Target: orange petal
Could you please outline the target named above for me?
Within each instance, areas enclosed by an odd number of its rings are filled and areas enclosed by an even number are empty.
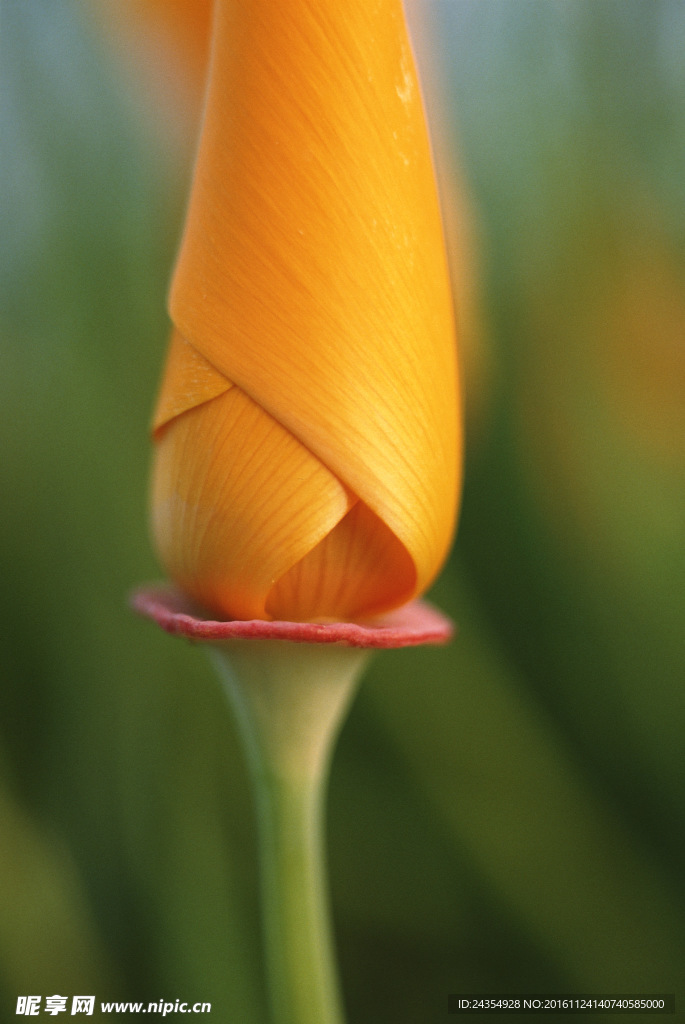
[[[167,357],[162,384],[153,419],[153,431],[157,432],[168,422],[175,417],[212,398],[216,397],[232,387],[232,383],[211,365],[197,350],[187,343],[177,331],[173,329]]]
[[[158,438],[153,480],[153,532],[161,560],[175,581],[200,604],[228,618],[269,618],[264,603],[275,582],[322,540],[347,512],[355,500],[331,473],[304,447],[234,386],[225,393],[171,420]]]
[[[293,619],[300,621],[354,619],[371,616],[383,609],[401,604],[414,592],[416,581],[415,567],[403,547],[385,525],[359,501],[326,537],[272,587],[265,606],[274,619]]]
[[[171,293],[171,314],[181,333],[210,363],[287,429],[366,505],[404,545],[415,565],[416,590],[423,590],[437,572],[451,540],[459,487],[461,443],[452,305],[431,158],[420,97],[399,0],[288,0],[287,4],[266,0],[219,0],[205,122],[187,224]]]

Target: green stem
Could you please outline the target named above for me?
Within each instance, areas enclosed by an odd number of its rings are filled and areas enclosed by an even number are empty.
[[[255,787],[259,833],[263,917],[267,971],[273,1024],[343,1024],[330,925],[324,854],[324,805],[325,787],[334,741],[369,652],[353,648],[319,644],[314,645],[271,640],[238,640],[217,644],[218,662],[239,722]]]

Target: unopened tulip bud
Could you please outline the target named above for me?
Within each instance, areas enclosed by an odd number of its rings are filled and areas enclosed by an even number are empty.
[[[453,531],[460,484],[461,441],[453,314],[435,183],[419,88],[399,0],[218,0],[205,117],[185,231],[171,290],[172,340],[154,424],[156,445],[153,491],[153,531],[161,560],[177,585],[206,609],[225,619],[347,619],[371,616],[409,601],[427,588],[447,555]]]

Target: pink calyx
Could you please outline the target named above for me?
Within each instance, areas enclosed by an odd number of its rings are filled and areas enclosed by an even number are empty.
[[[131,599],[132,608],[143,616],[151,619],[168,633],[183,636],[191,640],[217,641],[231,639],[270,639],[312,644],[334,644],[351,647],[375,649],[388,649],[427,644],[439,645],[446,644],[453,637],[454,625],[445,615],[424,600],[415,601],[383,615],[361,622],[329,622],[323,623],[255,620],[238,620],[220,621],[204,618],[182,593],[162,584],[142,587],[134,592]]]

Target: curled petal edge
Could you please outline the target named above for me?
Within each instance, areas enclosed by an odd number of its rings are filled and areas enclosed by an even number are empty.
[[[253,620],[233,620],[221,621],[203,618],[183,594],[171,587],[163,585],[151,585],[137,588],[130,597],[131,606],[139,614],[154,621],[166,632],[197,641],[219,641],[231,639],[269,639],[311,644],[333,644],[350,647],[373,649],[390,649],[428,644],[444,645],[452,639],[455,627],[450,619],[426,601],[417,600],[376,618],[362,622],[328,622],[324,623]]]

